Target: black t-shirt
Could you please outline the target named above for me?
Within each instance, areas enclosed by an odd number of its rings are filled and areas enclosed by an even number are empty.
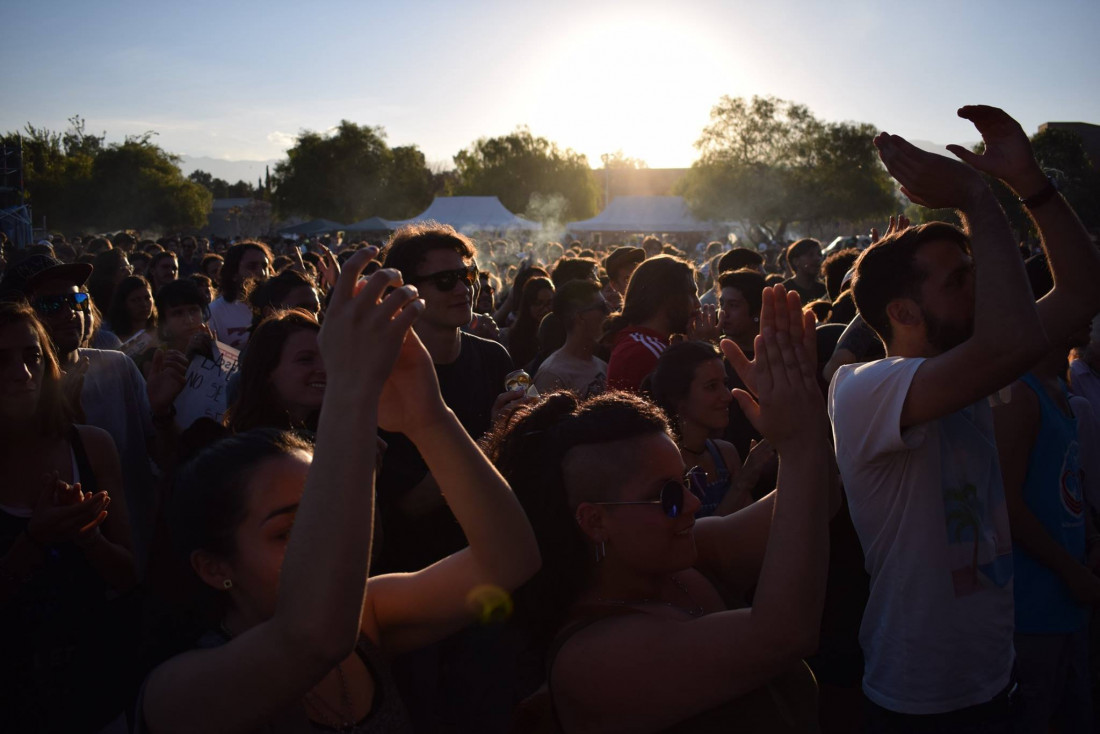
[[[450,510],[445,506],[420,517],[407,517],[399,508],[399,500],[428,473],[427,466],[413,443],[404,434],[379,431],[388,445],[377,482],[378,513],[381,540],[373,570],[380,573],[418,570],[466,546],[465,536]],[[505,376],[513,369],[511,359],[506,349],[498,343],[462,331],[460,356],[452,363],[435,365],[442,397],[471,437],[479,438],[491,428],[491,408],[497,396],[504,391]]]
[[[827,297],[827,290],[825,284],[819,281],[814,281],[813,285],[809,288],[804,288],[798,284],[794,277],[783,281],[782,285],[789,291],[794,291],[798,292],[804,305],[816,300]]]

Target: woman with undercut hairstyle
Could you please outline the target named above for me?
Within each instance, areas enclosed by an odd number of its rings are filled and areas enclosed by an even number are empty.
[[[499,427],[488,442],[489,454],[522,501],[539,541],[544,566],[517,598],[517,613],[534,649],[545,651],[546,687],[521,708],[517,731],[550,720],[563,732],[754,731],[764,732],[817,731],[816,684],[800,659],[816,651],[826,579],[829,516],[834,500],[827,485],[830,450],[823,398],[816,384],[813,323],[802,316],[799,298],[779,287],[764,291],[763,327],[751,364],[728,340],[722,344],[756,397],[739,390],[734,396],[780,453],[780,476],[776,492],[740,511],[724,517],[695,518],[701,504],[685,474],[688,470],[661,410],[639,397],[617,391],[582,401],[570,393],[553,393],[536,405],[520,409],[509,426]],[[730,608],[711,579],[730,593],[755,588],[751,607]]]

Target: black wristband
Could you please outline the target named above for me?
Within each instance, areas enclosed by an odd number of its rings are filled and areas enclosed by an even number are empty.
[[[1046,186],[1036,193],[1026,198],[1020,198],[1021,204],[1028,209],[1033,209],[1046,203],[1053,198],[1058,195],[1058,189],[1052,178],[1048,177]]]

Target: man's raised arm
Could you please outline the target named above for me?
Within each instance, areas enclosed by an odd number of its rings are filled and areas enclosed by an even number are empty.
[[[977,154],[957,145],[947,146],[950,151],[973,167],[999,179],[1015,192],[1038,228],[1055,283],[1054,289],[1039,301],[1038,310],[1049,344],[1061,344],[1069,336],[1084,326],[1100,309],[1100,254],[1076,214],[1054,187],[1035,159],[1030,143],[1020,124],[999,108],[977,105],[962,107],[958,112],[959,116],[971,121],[982,135],[986,148],[984,154]]]

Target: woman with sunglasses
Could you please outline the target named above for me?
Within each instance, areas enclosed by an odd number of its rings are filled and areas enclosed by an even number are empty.
[[[700,467],[702,481],[699,487],[702,505],[696,516],[727,515],[752,503],[751,491],[760,478],[762,471],[775,455],[767,441],[753,444],[743,466],[738,452],[732,443],[713,437],[721,434],[729,424],[731,397],[721,353],[708,342],[689,341],[670,346],[659,358],[655,369],[643,384],[668,417],[685,464]]]
[[[812,677],[800,659],[816,651],[827,571],[830,449],[823,400],[816,383],[812,316],[803,318],[798,297],[779,288],[767,290],[755,360],[749,364],[730,341],[722,345],[740,368],[757,399],[740,390],[734,396],[780,453],[778,490],[763,500],[729,516],[695,519],[701,501],[685,487],[685,464],[660,410],[638,397],[615,391],[583,402],[568,393],[555,393],[533,408],[526,408],[489,440],[490,455],[523,502],[538,537],[544,567],[516,598],[532,644],[546,651],[547,689],[527,702],[520,716],[551,716],[563,732],[750,731],[775,732],[817,730],[816,692]],[[752,608],[730,608],[710,579],[714,578],[729,594],[755,587]]]
[[[519,503],[442,400],[430,357],[410,326],[425,311],[415,289],[403,285],[396,270],[382,269],[360,284],[359,275],[378,249],[372,247],[353,254],[337,282],[319,341],[333,389],[320,414],[315,449],[286,433],[255,431],[235,436],[204,451],[178,477],[173,509],[175,536],[201,581],[220,597],[220,622],[199,648],[170,659],[149,675],[138,708],[138,731],[162,732],[345,731],[410,732],[409,720],[388,671],[388,658],[433,642],[474,621],[485,609],[477,600],[502,596],[531,576],[539,565],[536,543]],[[374,436],[379,425],[411,437],[436,475],[469,544],[467,548],[416,572],[369,578],[374,501],[375,452],[362,450],[364,436]]]
[[[137,585],[119,458],[111,437],[102,429],[74,424],[72,407],[62,392],[60,368],[47,333],[28,306],[0,302],[0,503],[0,671],[0,688],[5,696],[2,717],[4,731],[97,731],[113,721],[125,727],[123,712],[132,692],[127,686],[135,641],[126,632],[128,622],[113,599]]]

